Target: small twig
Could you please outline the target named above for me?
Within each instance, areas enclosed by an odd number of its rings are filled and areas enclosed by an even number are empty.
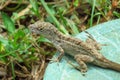
[[[23,71],[24,72],[27,74],[31,74],[30,73],[26,67],[21,65],[16,61],[15,62]]]
[[[65,2],[61,0],[61,1],[49,2],[46,3],[48,4],[61,4]]]
[[[11,1],[10,3],[14,4],[18,4],[20,2],[16,1]],[[26,1],[23,0],[22,3],[23,4],[30,4],[28,3],[30,2]]]
[[[33,6],[29,4],[27,7],[20,12],[19,12],[17,17],[14,17],[15,20],[22,16],[23,16],[27,13],[28,13],[30,9],[30,8]]]
[[[9,4],[11,4],[9,3],[13,0],[9,0],[7,1],[2,5],[0,6],[0,10],[1,10]]]
[[[37,77],[41,79],[43,78],[43,73],[45,70],[45,59],[42,59],[42,63],[38,72],[37,71],[38,74],[37,75],[41,77]],[[37,80],[38,80],[38,79],[37,78]]]

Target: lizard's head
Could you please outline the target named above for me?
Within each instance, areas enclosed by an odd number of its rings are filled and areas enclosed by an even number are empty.
[[[33,24],[29,25],[29,27],[28,27],[32,33],[39,34],[40,34],[47,37],[51,35],[53,34],[51,33],[55,32],[52,30],[55,30],[52,24],[47,22],[38,21]]]
[[[38,21],[33,24],[29,25],[29,27],[28,27],[32,33],[38,34],[42,34],[45,33],[46,29],[48,29],[51,24],[46,22]]]

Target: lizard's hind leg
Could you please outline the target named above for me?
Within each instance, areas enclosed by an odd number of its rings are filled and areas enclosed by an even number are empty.
[[[79,54],[77,55],[75,55],[75,59],[80,66],[80,69],[82,73],[88,72],[87,71],[87,65],[84,63],[89,63],[94,61],[94,58],[91,57],[87,55]]]

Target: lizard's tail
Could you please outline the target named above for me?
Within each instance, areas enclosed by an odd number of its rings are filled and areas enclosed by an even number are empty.
[[[95,65],[105,68],[114,69],[112,70],[119,71],[120,73],[120,64],[113,62],[105,58],[104,58],[100,60],[95,60],[94,63]]]

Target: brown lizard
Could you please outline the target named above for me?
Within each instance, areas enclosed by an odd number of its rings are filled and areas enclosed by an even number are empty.
[[[65,35],[63,34],[59,31],[58,31],[56,27],[50,23],[46,22],[36,21],[38,22],[34,22],[36,23],[30,25],[29,28],[31,31],[32,32],[36,34],[40,34],[42,35],[52,42],[55,47],[60,53],[59,58],[58,56],[59,61],[62,57],[64,53],[65,52],[70,55],[74,57],[77,62],[80,66],[80,68],[81,72],[85,72],[87,71],[87,67],[86,63],[91,63],[98,66],[105,68],[114,69],[112,70],[120,71],[120,64],[113,62],[104,57],[99,51],[99,46],[97,45],[99,45],[94,39],[90,39],[90,38],[86,40],[86,42],[83,41],[79,39],[71,37],[72,36]]]

